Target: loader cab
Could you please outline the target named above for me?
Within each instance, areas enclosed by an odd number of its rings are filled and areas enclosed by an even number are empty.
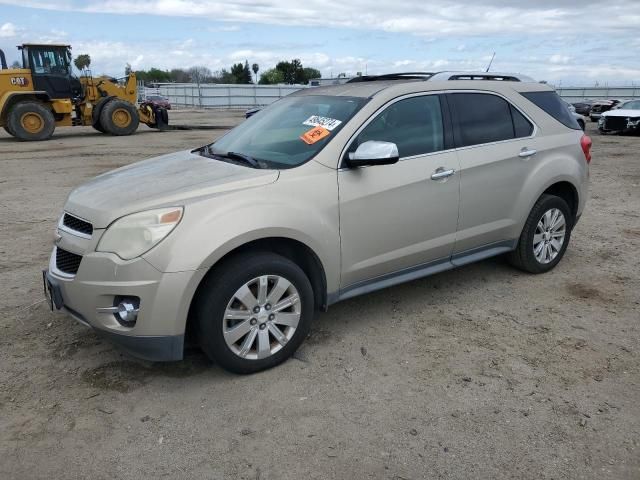
[[[22,52],[23,67],[31,70],[34,87],[34,90],[47,92],[52,99],[60,99],[73,98],[75,87],[77,80],[72,74],[71,55],[70,46],[66,45],[44,45],[26,44],[18,47]]]

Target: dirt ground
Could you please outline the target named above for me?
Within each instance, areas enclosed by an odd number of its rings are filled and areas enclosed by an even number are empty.
[[[152,364],[130,358],[63,314],[53,314],[43,300],[41,269],[47,266],[56,222],[69,190],[97,174],[147,157],[207,143],[221,131],[181,131],[160,133],[143,126],[134,137],[109,137],[87,128],[59,129],[50,142],[18,143],[0,131],[0,478],[5,479],[345,479],[490,479],[640,479],[640,137],[599,136],[589,124],[594,141],[591,198],[564,260],[553,272],[536,277],[513,270],[501,259],[494,259],[337,304],[316,320],[312,333],[293,359],[272,370],[251,376],[234,376],[211,364],[197,351],[189,351],[182,363]],[[240,122],[241,112],[171,112],[172,122],[229,125]]]

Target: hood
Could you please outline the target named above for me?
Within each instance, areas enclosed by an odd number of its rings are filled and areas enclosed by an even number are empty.
[[[72,191],[65,206],[65,210],[89,221],[97,228],[105,228],[114,220],[127,214],[158,207],[183,205],[188,200],[237,190],[257,187],[272,183],[278,179],[279,171],[256,169],[204,157],[189,151],[183,151],[154,158],[129,165],[98,176]]]
[[[636,109],[617,109],[615,110],[611,110],[603,113],[603,116],[610,117],[640,117],[640,110]]]

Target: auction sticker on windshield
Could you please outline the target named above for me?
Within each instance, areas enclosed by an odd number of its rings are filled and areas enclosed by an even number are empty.
[[[319,126],[323,127],[328,130],[331,131],[340,125],[342,121],[332,118],[313,115],[303,122],[303,125],[312,126],[318,127]]]
[[[317,126],[306,132],[300,136],[303,141],[309,145],[311,145],[321,140],[330,135],[330,131],[325,128],[321,126]]]

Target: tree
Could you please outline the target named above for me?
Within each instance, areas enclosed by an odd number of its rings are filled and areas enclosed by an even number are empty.
[[[255,83],[258,83],[257,75],[259,70],[259,66],[257,63],[253,63],[252,68],[252,70],[255,76]]]
[[[276,69],[280,71],[284,78],[284,83],[289,84],[295,84],[304,83],[304,73],[301,61],[298,59],[294,59],[291,61],[281,61],[276,65]]]
[[[303,68],[304,84],[308,84],[310,80],[314,79],[321,78],[321,72],[318,70],[314,68],[308,67]]]
[[[245,60],[245,62],[240,83],[245,84],[252,84],[253,82],[250,68],[247,60]]]
[[[194,66],[188,69],[188,73],[190,77],[192,82],[197,83],[205,83],[211,80],[212,74],[210,69],[204,66]]]
[[[22,66],[20,62],[16,60],[12,63],[10,68],[14,69],[18,69],[23,67]]]
[[[125,68],[125,76],[128,76],[132,71],[132,67],[130,63],[126,63]]]
[[[171,81],[178,83],[188,83],[191,79],[189,74],[186,70],[178,68],[173,68],[169,73]]]
[[[87,54],[80,54],[75,58],[74,63],[78,70],[83,70],[89,67],[91,62],[91,57]]]
[[[264,71],[265,72],[262,73],[258,84],[267,85],[275,85],[279,84],[284,83],[284,77],[283,73],[279,70],[275,68]]]

